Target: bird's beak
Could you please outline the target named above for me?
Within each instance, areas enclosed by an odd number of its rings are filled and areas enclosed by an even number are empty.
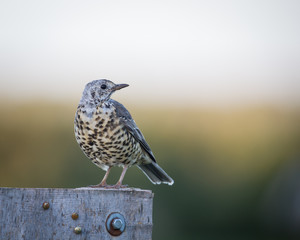
[[[130,86],[127,84],[118,84],[116,85],[111,89],[115,91],[116,90],[120,90],[121,89]]]

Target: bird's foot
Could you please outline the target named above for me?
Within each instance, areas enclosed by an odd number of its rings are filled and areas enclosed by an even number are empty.
[[[128,188],[128,185],[114,184],[116,185],[109,186],[108,188],[114,189],[127,188]]]
[[[87,187],[93,188],[97,188],[112,189],[117,189],[124,188],[128,188],[128,185],[121,185],[117,184],[113,185],[104,184],[106,185],[102,184],[99,184],[95,185],[91,185]]]
[[[88,186],[88,187],[93,188],[106,188],[110,185],[99,183],[101,184],[93,185]]]

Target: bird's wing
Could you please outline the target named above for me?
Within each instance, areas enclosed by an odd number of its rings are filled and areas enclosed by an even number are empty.
[[[155,158],[152,152],[143,135],[137,126],[135,122],[128,111],[123,105],[116,101],[112,99],[110,99],[110,100],[116,108],[116,113],[117,115],[120,119],[121,123],[125,126],[128,131],[135,139],[135,140],[139,142],[143,149],[149,156],[154,162],[156,162]]]

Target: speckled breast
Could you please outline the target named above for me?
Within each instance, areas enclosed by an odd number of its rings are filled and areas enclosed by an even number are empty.
[[[75,136],[78,143],[85,154],[91,161],[102,169],[107,170],[109,166],[117,166],[132,165],[141,161],[143,153],[139,143],[134,138],[120,122],[120,119],[116,116],[114,107],[104,108],[97,107],[93,114],[87,114],[84,109],[79,106],[77,110],[74,123],[75,125]]]

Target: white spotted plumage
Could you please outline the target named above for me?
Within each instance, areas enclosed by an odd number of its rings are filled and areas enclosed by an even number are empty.
[[[154,184],[166,183],[172,185],[174,181],[160,168],[156,162],[152,152],[144,137],[136,125],[130,114],[123,105],[114,100],[109,99],[113,92],[129,85],[125,84],[121,84],[117,85],[110,81],[102,79],[90,82],[86,86],[76,112],[74,123],[75,129],[75,136],[78,143],[85,154],[93,163],[107,172],[100,184],[95,187],[103,187],[107,186],[106,181],[109,171],[114,166],[119,166],[123,167],[123,171],[119,180],[115,187],[120,187],[127,168],[136,164]]]

